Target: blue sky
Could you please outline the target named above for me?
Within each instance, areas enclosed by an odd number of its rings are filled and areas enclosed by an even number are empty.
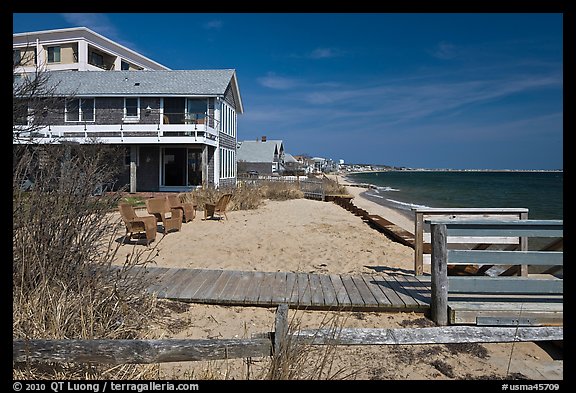
[[[13,14],[13,33],[18,32],[84,26],[143,54],[172,69],[236,68],[245,111],[238,121],[238,140],[253,140],[264,135],[271,139],[282,139],[287,152],[345,160],[350,163],[367,163],[426,168],[563,169],[563,15],[558,13],[456,14],[397,13],[349,14],[345,13],[201,14],[30,14]]]

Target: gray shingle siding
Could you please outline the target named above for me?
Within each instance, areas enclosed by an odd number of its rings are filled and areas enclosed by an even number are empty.
[[[207,146],[207,151],[208,161],[207,165],[208,171],[208,177],[207,182],[208,186],[214,186],[215,184],[214,174],[215,162],[214,158],[215,147],[209,146]]]
[[[235,138],[224,133],[220,132],[219,135],[220,143],[220,147],[231,149],[235,151],[236,149],[236,138]]]
[[[231,85],[228,85],[224,94],[224,100],[231,106],[236,110],[237,108],[236,103]]]
[[[96,109],[95,114],[95,124],[119,124],[122,122],[123,114],[124,102],[123,98],[111,97],[107,97],[103,98],[95,98],[95,105]]]

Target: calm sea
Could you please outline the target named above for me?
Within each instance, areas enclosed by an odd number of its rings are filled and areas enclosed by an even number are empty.
[[[372,184],[378,188],[369,190],[365,195],[375,202],[407,212],[413,207],[490,207],[529,208],[529,219],[563,219],[563,172],[470,172],[448,171],[390,171],[352,174],[346,176],[351,182]]]

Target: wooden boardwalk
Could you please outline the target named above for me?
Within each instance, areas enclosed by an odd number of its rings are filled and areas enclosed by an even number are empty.
[[[259,306],[275,306],[286,302],[291,308],[301,308],[319,310],[376,311],[408,311],[424,312],[429,309],[430,299],[430,285],[429,278],[420,280],[413,276],[370,274],[356,275],[300,273],[194,269],[186,269],[147,267],[149,283],[148,291],[157,293],[157,297],[189,302],[224,305]]]

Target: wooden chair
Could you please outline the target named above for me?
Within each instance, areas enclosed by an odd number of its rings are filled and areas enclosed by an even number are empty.
[[[216,204],[205,204],[204,209],[204,219],[212,218],[216,218],[216,215],[219,215],[218,219],[220,219],[223,214],[227,221],[228,219],[226,213],[227,207],[232,197],[232,194],[223,194],[220,198]]]
[[[193,203],[189,202],[182,202],[177,194],[172,194],[167,196],[168,201],[171,209],[178,209],[182,211],[183,217],[184,222],[192,221],[195,216],[195,207]]]
[[[121,203],[119,206],[119,211],[126,228],[126,233],[123,240],[123,243],[129,235],[130,240],[134,234],[139,234],[144,232],[146,237],[146,245],[148,245],[155,240],[157,230],[156,219],[153,215],[143,216],[138,216],[135,211],[132,205],[125,203]]]
[[[179,209],[171,209],[167,198],[165,197],[151,198],[146,200],[146,205],[148,213],[154,215],[158,223],[162,223],[164,231],[163,230],[164,235],[173,230],[179,231],[181,229],[182,221],[182,211]]]

